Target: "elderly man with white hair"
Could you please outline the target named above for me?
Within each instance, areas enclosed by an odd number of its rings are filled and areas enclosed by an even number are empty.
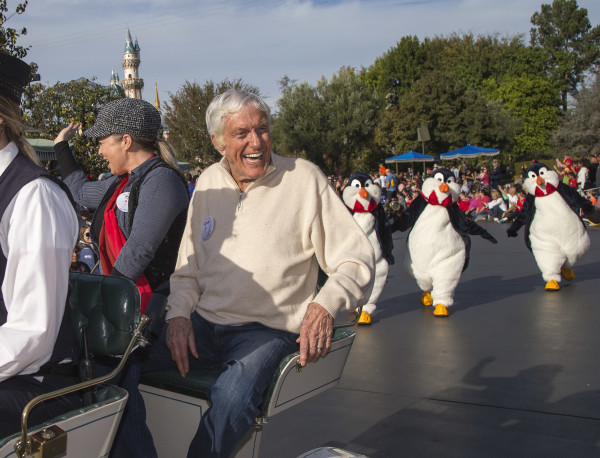
[[[300,350],[300,363],[304,365],[325,356],[330,349],[334,317],[341,310],[352,311],[369,297],[374,267],[374,256],[371,244],[317,166],[303,159],[281,157],[272,152],[269,107],[255,94],[231,89],[214,99],[207,110],[206,121],[213,144],[224,158],[205,170],[198,179],[189,210],[176,268],[172,276],[166,329],[150,355],[148,369],[154,370],[158,362],[176,367],[184,378],[194,365],[222,365],[225,370],[210,389],[210,407],[203,417],[187,456],[228,457],[250,428],[276,367],[285,355]],[[317,278],[320,267],[329,277],[317,292]]]

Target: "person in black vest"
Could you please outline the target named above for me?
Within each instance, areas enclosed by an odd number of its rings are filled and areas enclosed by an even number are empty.
[[[78,232],[77,217],[66,188],[61,190],[61,183],[40,167],[36,154],[22,135],[22,124],[19,106],[22,92],[29,79],[30,67],[24,61],[0,52],[0,281],[2,285],[0,302],[0,439],[19,431],[22,408],[35,396],[76,383],[73,361],[76,357],[77,347],[74,332],[70,326],[69,309],[66,305],[67,297],[69,268]],[[34,425],[81,406],[80,395],[75,394],[45,402],[33,409],[28,424]]]

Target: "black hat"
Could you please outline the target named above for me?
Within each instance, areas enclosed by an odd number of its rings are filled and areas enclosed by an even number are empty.
[[[161,126],[161,117],[159,111],[152,105],[144,100],[132,98],[125,98],[113,101],[101,108],[94,124],[91,128],[84,131],[84,135],[93,138],[99,138],[108,136],[114,134],[128,134],[134,137],[152,139],[157,138],[159,130]]]
[[[8,97],[18,103],[20,103],[24,88],[28,82],[31,71],[30,65],[15,57],[0,51],[0,94]]]

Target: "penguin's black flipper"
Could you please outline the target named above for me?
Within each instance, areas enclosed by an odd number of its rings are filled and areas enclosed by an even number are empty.
[[[588,219],[592,224],[596,225],[600,224],[600,209],[595,209],[592,211],[584,214],[584,217]]]
[[[511,225],[507,230],[508,237],[516,237],[518,232],[523,225],[529,225],[535,208],[534,203],[535,198],[532,194],[527,194],[521,210],[517,214]],[[529,237],[526,235],[527,241]]]
[[[457,203],[453,203],[448,209],[450,220],[455,230],[462,235],[478,235],[487,240],[493,243],[497,243],[497,240],[487,231],[482,227],[467,217],[460,210]]]
[[[408,207],[407,209],[403,211],[399,218],[392,224],[392,233],[399,230],[403,232],[413,227],[420,214],[421,214],[425,207],[428,204],[425,198],[420,194],[418,195]]]
[[[382,205],[379,205],[371,212],[375,219],[375,229],[382,253],[389,265],[393,265],[395,261],[392,251],[394,246],[393,247],[392,230],[388,220],[386,213]]]

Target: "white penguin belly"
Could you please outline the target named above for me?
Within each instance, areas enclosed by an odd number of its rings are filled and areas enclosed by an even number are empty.
[[[535,207],[536,211],[530,227],[530,239],[532,251],[557,251],[561,253],[572,263],[589,248],[589,237],[583,225],[578,217],[558,193],[554,192],[553,194],[540,198],[535,198]]]
[[[444,207],[428,205],[418,218],[409,235],[408,244],[412,267],[415,278],[421,272],[431,272],[433,266],[437,272],[442,268],[452,275],[460,274],[465,261],[465,245],[461,235],[456,232],[450,221],[448,212]]]

